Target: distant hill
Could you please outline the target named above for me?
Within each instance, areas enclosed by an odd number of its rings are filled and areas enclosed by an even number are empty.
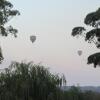
[[[100,93],[100,86],[95,87],[97,86],[81,86],[78,88],[80,88],[82,92],[89,91],[97,92]],[[71,86],[63,86],[61,89],[65,91],[66,91],[70,90]]]

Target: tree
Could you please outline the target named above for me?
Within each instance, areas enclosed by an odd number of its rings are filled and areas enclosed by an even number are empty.
[[[12,62],[12,63],[9,67],[4,70],[4,72],[0,73],[0,100],[62,100],[61,97],[61,91],[59,86],[60,84],[59,80],[63,79],[57,75],[55,75],[49,72],[50,71],[46,68],[43,67],[45,66],[33,64],[32,62],[27,63],[21,62],[22,63],[16,62]]]
[[[19,31],[11,26],[12,25],[6,26],[6,22],[7,24],[14,16],[19,15],[20,15],[19,11],[18,10],[14,10],[13,7],[13,6],[9,1],[5,0],[0,0],[0,34],[1,36],[5,36],[6,37],[10,34],[14,35],[14,37],[17,37],[17,34],[15,34]],[[0,63],[3,59],[3,57],[1,47],[0,48]]]
[[[72,33],[73,38],[75,36],[80,36],[84,37],[85,41],[87,41],[89,43],[94,43],[99,50],[100,48],[100,8],[95,11],[88,14],[87,15],[84,20],[84,23],[88,26],[92,27],[92,29],[88,31],[87,30],[86,28],[81,26],[73,28]],[[89,56],[87,60],[88,60],[87,64],[94,64],[94,68],[96,68],[97,65],[100,65],[100,52],[96,53],[95,53]]]

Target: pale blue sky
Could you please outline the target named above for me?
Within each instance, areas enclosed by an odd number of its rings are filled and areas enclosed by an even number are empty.
[[[81,85],[100,85],[100,68],[95,69],[94,70],[93,65],[88,66],[86,60],[89,54],[100,50],[96,49],[94,45],[90,45],[84,42],[83,40],[74,38],[71,36],[71,32],[72,28],[76,26],[83,25],[83,20],[86,14],[92,11],[95,11],[100,5],[100,1],[98,0],[9,0],[15,5],[13,6],[21,12],[21,16],[15,18],[10,21],[9,24],[11,24],[15,26],[15,27],[19,29],[18,37],[19,38],[15,39],[11,37],[5,38],[1,38],[1,43],[5,59],[2,65],[7,65],[13,60],[22,61],[20,60],[34,61],[34,63],[40,63],[40,62],[48,67],[49,67],[52,72],[60,73],[64,73],[68,82],[68,85],[71,85],[79,83]],[[36,35],[37,39],[35,43],[33,44],[30,42],[29,37],[31,35]],[[80,58],[77,54],[77,50],[80,50],[78,49],[83,49],[83,54]]]

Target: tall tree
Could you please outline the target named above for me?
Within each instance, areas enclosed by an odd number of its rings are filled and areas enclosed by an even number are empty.
[[[37,65],[32,63],[32,62],[27,63],[21,62],[22,63],[16,62],[12,62],[12,63],[9,67],[4,70],[4,72],[0,73],[0,100],[63,100],[61,99],[61,95],[60,84],[62,87],[62,85],[59,80],[62,80],[62,84],[63,82],[63,77],[59,77],[58,75],[53,75],[55,74],[50,73],[48,69],[41,65]]]
[[[85,41],[87,41],[89,43],[94,43],[97,48],[100,49],[100,8],[95,11],[88,14],[87,15],[84,20],[84,24],[86,24],[88,26],[92,27],[92,29],[88,31],[87,30],[85,27],[80,26],[73,28],[72,33],[71,32],[72,36],[80,36],[84,37]],[[100,65],[100,52],[97,52],[89,56],[87,60],[88,60],[87,63],[88,64],[94,64],[94,68],[96,68],[97,65]]]
[[[17,37],[17,34],[15,34],[19,31],[18,30],[14,28],[10,25],[9,26],[5,26],[5,24],[9,22],[14,16],[19,15],[20,15],[19,11],[14,9],[13,10],[13,6],[9,1],[5,0],[0,0],[0,35],[3,36],[7,37],[9,33],[10,34],[14,35],[14,37]],[[3,57],[1,47],[0,48],[0,63],[3,59]]]

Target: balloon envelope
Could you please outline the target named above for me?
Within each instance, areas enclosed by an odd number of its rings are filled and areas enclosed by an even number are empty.
[[[35,42],[36,38],[36,36],[30,36],[30,39],[32,43]]]
[[[78,52],[77,52],[80,57],[82,54],[82,50],[78,50]]]

